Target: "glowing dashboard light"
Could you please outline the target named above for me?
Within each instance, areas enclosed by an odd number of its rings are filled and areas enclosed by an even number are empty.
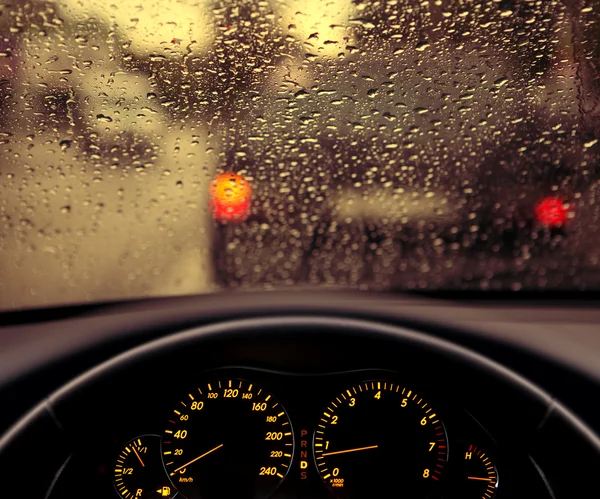
[[[248,218],[250,211],[251,194],[252,190],[250,182],[240,175],[232,172],[218,174],[211,184],[211,208],[216,221],[221,222],[242,222]]]
[[[545,197],[535,205],[535,217],[538,222],[549,227],[558,227],[564,225],[569,218],[571,211],[569,208],[568,204],[558,197]]]

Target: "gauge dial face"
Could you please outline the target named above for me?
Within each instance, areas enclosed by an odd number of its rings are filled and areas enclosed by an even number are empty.
[[[387,497],[398,495],[405,497],[425,497],[442,475],[447,458],[447,439],[443,424],[433,408],[417,393],[390,381],[375,380],[361,383],[347,389],[330,402],[322,414],[314,435],[314,453],[317,468],[322,479],[334,494],[344,498]]]
[[[459,496],[466,499],[492,499],[496,494],[499,482],[498,475],[496,467],[487,454],[481,449],[471,444],[467,444],[460,451],[458,458],[460,471],[456,474],[459,482],[458,489]]]
[[[294,446],[293,430],[286,411],[274,396],[261,387],[244,380],[227,378],[210,381],[185,394],[175,408],[164,432],[162,449],[165,466],[173,485],[188,499],[208,499],[229,497],[268,498],[284,479],[291,464]]]
[[[123,448],[118,457],[114,469],[114,484],[118,494],[124,499],[145,498],[157,499],[161,497],[172,498],[172,487],[166,474],[160,455],[160,437],[156,435],[143,435],[132,440]]]

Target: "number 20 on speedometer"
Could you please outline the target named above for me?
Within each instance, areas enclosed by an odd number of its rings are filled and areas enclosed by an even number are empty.
[[[368,497],[399,497],[424,498],[433,492],[445,466],[447,455],[447,438],[442,422],[433,407],[413,390],[387,380],[372,380],[348,388],[332,400],[323,412],[314,435],[314,453],[317,469],[322,479],[332,492],[342,498],[353,499]]]

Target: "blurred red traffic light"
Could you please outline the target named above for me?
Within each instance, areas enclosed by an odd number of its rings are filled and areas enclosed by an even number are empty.
[[[226,172],[216,176],[211,185],[210,198],[211,196],[211,209],[215,218],[219,222],[243,222],[249,215],[252,189],[249,181],[240,175],[232,172]]]
[[[568,204],[558,197],[545,197],[535,205],[535,217],[538,222],[549,227],[558,227],[564,225],[567,220],[568,220],[570,211]]]

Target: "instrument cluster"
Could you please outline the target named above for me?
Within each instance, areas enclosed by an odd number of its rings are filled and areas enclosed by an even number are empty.
[[[322,374],[294,374],[242,367],[217,369],[199,374],[198,379],[181,381],[175,386],[157,386],[137,399],[152,397],[136,410],[125,404],[119,408],[128,416],[108,434],[100,431],[89,447],[82,446],[65,467],[49,496],[53,499],[74,497],[83,488],[89,498],[153,499],[166,498],[191,499],[218,499],[228,497],[255,499],[299,497],[353,499],[368,497],[386,497],[487,499],[530,490],[518,475],[530,465],[526,457],[503,448],[470,411],[453,403],[453,393],[419,383],[418,376],[410,378],[393,371],[372,369]]]

